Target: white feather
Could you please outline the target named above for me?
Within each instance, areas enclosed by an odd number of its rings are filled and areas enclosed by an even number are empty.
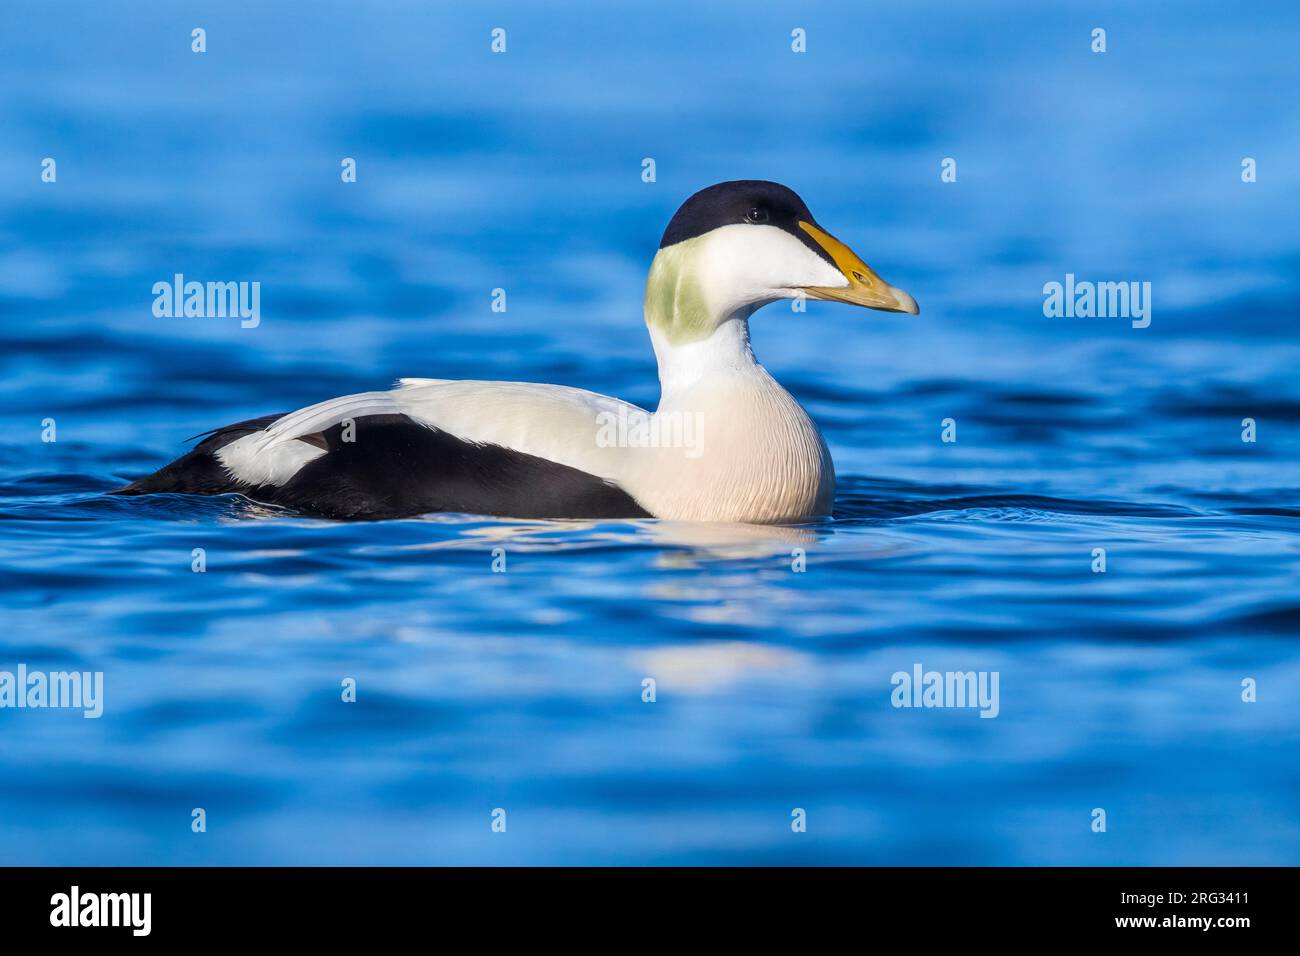
[[[294,441],[264,449],[259,446],[263,434],[254,433],[242,437],[218,450],[215,455],[233,478],[251,485],[282,485],[288,481],[306,464],[324,454],[324,450],[306,443]]]
[[[842,273],[793,235],[777,227],[734,224],[715,229],[701,237],[693,269],[704,279],[703,284],[719,323],[742,311],[746,313],[772,301],[796,296],[800,289],[811,287],[845,287],[849,282]]]

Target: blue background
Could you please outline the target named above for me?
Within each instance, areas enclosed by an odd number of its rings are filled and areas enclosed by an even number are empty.
[[[1300,16],[1292,3],[386,3],[329,3],[9,5],[0,62],[0,668],[103,670],[107,712],[96,722],[75,712],[0,710],[0,863],[549,863],[1228,864],[1299,863],[1300,385],[1297,346]],[[747,176],[790,184],[829,228],[923,306],[917,319],[812,302],[803,316],[777,304],[753,319],[755,352],[823,426],[840,474],[835,519],[796,529],[692,528],[650,522],[540,523],[453,516],[358,525],[309,520],[233,499],[112,499],[103,492],[169,461],[204,429],[419,375],[575,384],[654,406],[658,383],[640,312],[645,271],[673,209],[698,187]],[[890,674],[924,668],[1001,672],[1001,715],[890,707]],[[151,285],[180,271],[190,279],[262,282],[262,323],[153,317]],[[1153,283],[1153,322],[1044,318],[1041,287],[1065,276]],[[508,573],[490,573],[492,547],[506,547]],[[357,158],[358,183],[340,182],[342,157]],[[490,311],[492,288],[508,289],[508,313]],[[358,702],[340,702],[339,681],[358,680]],[[1258,160],[1258,183],[1241,182],[1242,157]],[[192,27],[207,29],[207,53],[190,52]],[[1090,52],[1092,28],[1107,29],[1108,52]],[[57,159],[57,183],[40,182],[42,158]],[[190,832],[193,807],[207,809],[208,832]],[[944,157],[958,160],[957,183],[939,181]],[[1107,548],[1108,572],[1091,573],[1093,548]],[[496,26],[507,29],[508,53],[488,49]],[[1244,417],[1258,420],[1258,442],[1240,441]],[[808,832],[791,832],[792,808],[807,810]],[[807,53],[790,52],[793,28],[807,30]],[[507,833],[490,832],[495,807],[508,810]],[[946,417],[959,423],[956,444],[939,441]],[[43,418],[57,420],[58,442],[41,442]],[[658,680],[657,702],[640,700],[645,676]],[[642,158],[656,159],[657,182],[641,182]],[[1240,700],[1245,677],[1258,681],[1258,702]],[[191,573],[191,549],[202,547],[208,572]]]

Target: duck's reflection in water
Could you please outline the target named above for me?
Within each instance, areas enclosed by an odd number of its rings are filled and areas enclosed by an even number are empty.
[[[479,523],[467,524],[464,516],[437,515],[421,519],[440,524],[464,524],[456,538],[411,545],[423,549],[482,547],[484,543],[501,543],[528,550],[550,550],[587,549],[615,544],[666,549],[661,559],[664,566],[692,566],[694,561],[759,559],[783,556],[794,558],[794,549],[802,549],[804,553],[827,535],[827,530],[804,526],[792,526],[644,520],[610,521],[567,520],[563,521],[518,521],[483,519],[471,519]]]
[[[738,682],[768,678],[796,679],[813,665],[807,655],[789,648],[738,641],[671,645],[630,652],[628,659],[633,669],[642,673],[643,700],[649,688],[654,687],[654,693],[705,694],[723,690]]]

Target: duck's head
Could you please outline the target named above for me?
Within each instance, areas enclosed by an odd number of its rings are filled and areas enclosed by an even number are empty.
[[[719,183],[695,193],[680,207],[668,225],[651,268],[646,294],[645,317],[652,330],[676,346],[709,337],[722,324],[733,318],[746,319],[755,309],[779,299],[805,297],[837,301],[879,310],[918,314],[918,307],[911,295],[888,284],[848,247],[822,228],[797,194],[784,185],[757,179]]]

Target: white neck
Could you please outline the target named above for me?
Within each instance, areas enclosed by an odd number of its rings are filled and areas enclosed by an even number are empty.
[[[748,319],[752,307],[725,319],[708,337],[683,344],[673,344],[665,332],[651,325],[650,334],[658,365],[658,375],[661,387],[661,405],[691,389],[703,381],[727,373],[754,374],[763,372],[753,353],[750,343]]]
[[[707,337],[674,344],[666,331],[651,324],[650,333],[658,362],[661,396],[655,416],[662,424],[684,428],[698,441],[688,453],[673,447],[630,453],[621,483],[654,514],[667,519],[754,522],[783,522],[801,520],[829,512],[834,489],[833,464],[815,425],[796,401],[756,360],[750,345],[748,319],[753,307],[725,318]]]

